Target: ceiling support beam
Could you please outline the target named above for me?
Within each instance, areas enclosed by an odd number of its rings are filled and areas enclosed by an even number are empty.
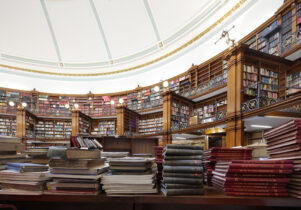
[[[48,12],[47,7],[45,1],[46,0],[40,0],[41,5],[43,10],[43,12],[45,16],[48,26],[53,42],[56,52],[59,64],[60,63],[62,63],[62,60],[59,48],[55,34],[53,28]]]
[[[161,40],[160,35],[158,30],[157,25],[153,16],[150,6],[148,2],[148,0],[144,0],[143,2],[149,18],[151,22],[155,35],[158,42],[162,41]]]
[[[89,0],[91,8],[95,17],[96,21],[98,25],[99,30],[103,39],[105,47],[107,52],[108,57],[112,62],[112,57],[110,49],[106,38],[105,33],[103,28],[98,14],[94,3],[93,0]]]

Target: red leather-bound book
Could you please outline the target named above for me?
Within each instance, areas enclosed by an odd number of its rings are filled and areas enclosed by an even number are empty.
[[[288,193],[273,193],[271,192],[267,193],[251,192],[226,192],[226,195],[231,196],[267,196],[280,197],[284,197],[288,196]]]
[[[253,164],[291,164],[294,162],[291,160],[232,160],[232,163],[238,163]]]

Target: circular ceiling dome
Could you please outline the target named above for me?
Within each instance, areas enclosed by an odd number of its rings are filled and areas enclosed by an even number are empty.
[[[138,85],[142,86],[152,84],[186,71],[192,63],[198,64],[212,57],[228,47],[223,39],[215,44],[223,30],[236,26],[230,31],[230,36],[238,40],[258,26],[275,12],[283,2],[282,0],[191,0],[187,1],[179,0],[63,0],[0,0],[0,82],[2,87],[25,89],[35,88],[45,92],[86,93],[90,91],[97,93],[115,92],[134,88]]]

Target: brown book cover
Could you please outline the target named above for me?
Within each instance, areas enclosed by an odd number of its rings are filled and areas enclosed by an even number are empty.
[[[100,159],[101,155],[101,153],[99,149],[95,149],[87,150],[75,148],[68,148],[66,151],[66,155],[67,159]]]
[[[14,181],[1,181],[1,187],[3,190],[14,189],[23,190],[36,191],[40,191],[44,190],[45,186],[45,183],[43,182],[36,182]]]
[[[102,167],[104,164],[104,159],[77,159],[79,160],[73,159],[51,159],[49,162],[49,166],[55,168],[83,168],[81,169],[97,168]]]
[[[20,143],[0,143],[0,151],[24,151],[24,145]]]

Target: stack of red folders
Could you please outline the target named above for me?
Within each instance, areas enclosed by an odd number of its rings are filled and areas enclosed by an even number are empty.
[[[250,148],[220,148],[214,147],[204,152],[203,157],[203,161],[205,172],[205,181],[207,185],[212,186],[212,179],[213,175],[212,173],[214,169],[217,162],[221,161],[242,160],[251,160],[252,158],[252,149]]]
[[[226,195],[237,196],[269,196],[282,197],[288,195],[286,187],[290,180],[288,176],[292,173],[293,165],[293,161],[289,160],[233,160],[229,162],[219,162],[217,163],[213,172],[213,177],[212,181],[214,187],[222,190],[226,192]]]
[[[290,183],[288,187],[288,192],[290,196],[295,197],[301,199],[301,119],[296,119],[272,129],[264,133],[264,137],[266,140],[268,153],[271,157],[271,159],[289,160],[293,160],[293,173],[290,177],[291,179]]]
[[[157,166],[157,181],[158,181],[162,180],[162,176],[163,164],[162,165],[163,157],[162,153],[163,151],[163,146],[155,146],[155,150],[156,160],[155,159]]]

